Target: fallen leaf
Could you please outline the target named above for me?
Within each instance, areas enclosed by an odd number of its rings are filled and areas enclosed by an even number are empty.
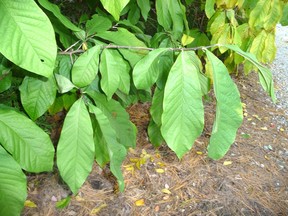
[[[202,155],[204,153],[200,151],[196,151],[197,156],[198,155]]]
[[[135,205],[138,206],[144,206],[145,204],[145,200],[144,199],[140,199],[136,201],[135,200]]]
[[[169,195],[165,195],[163,198],[163,200],[168,200],[170,198]]]
[[[284,132],[286,130],[283,128],[278,129],[282,132]]]
[[[259,129],[264,130],[265,130],[265,131],[269,129],[265,126],[266,127],[262,127]]]
[[[90,213],[91,215],[95,215],[100,212],[103,208],[107,207],[107,204],[105,203],[103,204],[98,207],[92,209]]]
[[[158,173],[164,173],[166,171],[163,169],[156,169],[154,170]]]
[[[26,200],[24,204],[25,207],[36,208],[37,208],[37,205],[33,202],[30,200]]]
[[[233,162],[231,161],[224,161],[223,164],[225,166],[231,165]]]
[[[266,155],[263,157],[267,160],[270,160],[270,158]]]
[[[69,196],[61,200],[56,203],[56,208],[57,208],[61,209],[66,207],[70,203],[71,197]]]
[[[160,208],[158,205],[156,206],[155,206],[154,210],[156,211],[154,212],[159,212]]]
[[[242,136],[242,137],[247,139],[251,137],[251,135],[246,133],[244,133],[240,135]]]
[[[252,116],[260,121],[262,120],[259,116],[254,114],[253,116],[252,114]]]
[[[167,194],[171,194],[171,191],[165,188],[161,190],[161,192]]]

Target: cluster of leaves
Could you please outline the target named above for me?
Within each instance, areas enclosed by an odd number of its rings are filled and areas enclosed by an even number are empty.
[[[26,197],[26,178],[22,171],[35,172],[52,171],[55,151],[49,136],[34,121],[47,112],[54,114],[64,109],[68,111],[57,147],[56,156],[59,173],[75,195],[91,171],[94,160],[102,167],[110,162],[110,169],[118,181],[120,191],[124,190],[124,182],[121,170],[121,164],[125,157],[128,148],[136,146],[136,128],[130,121],[125,107],[138,101],[152,101],[150,122],[148,132],[151,143],[158,146],[165,142],[180,158],[191,149],[194,142],[201,134],[204,124],[204,110],[202,99],[213,88],[217,103],[215,120],[208,149],[208,156],[215,160],[224,156],[235,139],[236,133],[242,122],[242,108],[239,93],[229,74],[242,62],[247,73],[253,69],[259,70],[259,78],[263,87],[275,101],[271,72],[259,62],[271,62],[275,55],[275,26],[280,19],[284,2],[277,0],[228,1],[224,0],[207,0],[198,5],[192,0],[141,0],[85,1],[94,10],[92,15],[82,14],[77,25],[62,14],[58,6],[46,0],[24,0],[20,1],[0,0],[0,33],[2,40],[0,47],[0,93],[8,90],[15,75],[23,77],[23,81],[19,87],[22,105],[26,113],[4,105],[0,105],[0,215],[19,215]],[[202,20],[200,24],[192,19],[194,11],[196,19]]]

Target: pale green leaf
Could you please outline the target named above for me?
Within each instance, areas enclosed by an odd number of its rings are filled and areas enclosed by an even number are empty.
[[[100,46],[97,45],[89,49],[78,58],[74,64],[72,70],[72,81],[76,86],[80,87],[84,87],[90,84],[95,78],[98,72],[99,56],[101,51]]]
[[[279,0],[272,0],[267,4],[270,4],[270,7],[269,14],[266,14],[266,19],[264,25],[264,29],[270,32],[274,30],[276,25],[280,20],[282,16],[282,5],[281,5]]]
[[[112,24],[111,20],[107,17],[101,16],[97,14],[96,14],[92,16],[92,19],[88,20],[86,24],[86,28],[87,36],[93,35],[93,34],[109,30],[112,26]]]
[[[214,15],[215,11],[214,6],[215,4],[215,0],[206,0],[205,3],[205,13],[208,18],[210,18]]]
[[[129,94],[130,84],[130,78],[127,79],[127,76],[129,76],[129,72],[130,68],[128,64],[122,57],[118,52],[117,50],[105,49],[104,50],[101,55],[100,68],[100,72],[102,76],[101,81],[101,87],[104,92],[107,96],[108,100],[110,100],[120,85],[120,80],[122,84],[121,89],[125,90],[125,93]]]
[[[135,66],[133,70],[133,79],[135,86],[139,89],[148,89],[156,82],[158,78],[160,73],[160,69],[161,65],[159,64],[161,55],[164,55],[166,51],[168,50],[164,48],[160,48],[150,52],[150,53],[139,61]]]
[[[188,151],[190,150],[195,140],[202,132],[204,123],[204,112],[203,108],[201,87],[199,77],[199,68],[192,59],[197,57],[193,51],[188,51],[186,52],[181,52],[171,69],[168,78],[165,88],[164,93],[162,123],[161,132],[167,144],[177,155],[180,158]]]
[[[23,81],[20,87],[19,87],[21,99],[21,102],[25,110],[28,114],[32,120],[35,120],[46,112],[51,105],[53,104],[56,97],[56,87],[55,82],[53,77],[48,78],[42,77],[30,77],[26,76]]]
[[[262,28],[263,28],[266,18],[266,17],[269,13],[270,7],[270,0],[259,0],[256,5],[251,12],[249,16],[249,20],[248,21],[250,28],[258,30]]]
[[[21,168],[13,158],[5,151],[0,144],[0,195],[1,193],[0,200],[0,215],[18,216],[23,208],[27,195],[27,190],[26,188],[27,182],[25,174],[22,172]]]
[[[57,47],[53,28],[48,18],[35,2],[30,0],[15,1],[5,0],[0,0],[0,34],[1,36],[0,51],[4,56],[15,64],[29,71],[47,77],[52,75],[55,63],[57,51]]]
[[[48,135],[40,128],[36,124],[26,117],[19,113],[0,104],[0,142],[3,146],[12,156],[19,164],[21,168],[29,172],[36,172],[51,171],[53,167],[54,152],[54,148],[52,143]]]
[[[242,123],[243,117],[242,110],[242,106],[239,92],[236,86],[232,80],[227,69],[223,63],[210,51],[206,50],[206,54],[212,68],[213,78],[213,82],[214,91],[217,103],[216,106],[216,115],[211,135],[210,142],[208,146],[208,156],[214,159],[219,159],[223,157],[227,152],[235,139],[236,135],[238,129]]]
[[[263,52],[263,56],[262,58],[264,63],[270,63],[275,59],[276,53],[277,48],[275,42],[275,32],[273,31],[268,33],[266,38],[265,41],[265,46]]]
[[[143,17],[145,20],[146,21],[147,21],[148,15],[151,7],[150,6],[150,0],[137,0],[137,3],[140,9],[141,9],[141,13]]]
[[[273,103],[274,102],[276,101],[276,97],[274,91],[274,86],[272,76],[272,74],[270,70],[262,65],[253,54],[242,51],[238,46],[234,45],[222,45],[234,51],[248,60],[259,69],[259,79],[262,86],[265,91],[269,94],[272,99]]]
[[[54,14],[55,17],[67,28],[75,32],[82,31],[82,30],[73,24],[66,16],[62,15],[62,14],[58,6],[52,3],[51,3],[47,0],[38,0],[39,4],[46,9]]]
[[[255,55],[258,60],[258,61],[263,62],[263,54],[265,46],[265,41],[267,37],[267,34],[265,30],[262,30],[254,39],[250,48],[249,52]]]
[[[125,6],[129,3],[130,0],[108,0],[110,1],[104,0],[100,0],[102,4],[106,11],[107,10],[118,22],[120,15],[121,11],[123,10]]]
[[[126,151],[125,147],[118,142],[116,138],[116,134],[115,130],[111,126],[110,122],[105,114],[98,108],[92,105],[89,106],[91,112],[94,114],[97,120],[98,126],[102,134],[102,142],[100,143],[95,143],[95,145],[106,145],[107,151],[109,155],[110,163],[110,169],[113,174],[117,179],[119,186],[120,191],[124,191],[124,179],[122,174],[121,167],[122,163],[126,156]]]
[[[90,172],[91,171],[95,153],[93,152],[95,151],[93,137],[93,130],[92,125],[88,111],[82,97],[73,104],[66,116],[57,148],[57,165],[59,169],[60,174],[63,179],[68,185],[73,193],[76,194],[79,189],[85,181]]]
[[[61,93],[65,93],[70,91],[71,89],[76,88],[77,88],[71,81],[64,76],[60,75],[55,73],[55,78],[57,82],[59,92]]]
[[[136,146],[136,134],[137,130],[134,124],[130,121],[129,116],[125,109],[120,105],[120,103],[112,99],[108,102],[107,99],[104,95],[94,92],[87,92],[90,97],[94,100],[98,108],[100,108],[105,115],[106,115],[109,120],[112,127],[115,130],[118,142],[120,143],[127,148]]]

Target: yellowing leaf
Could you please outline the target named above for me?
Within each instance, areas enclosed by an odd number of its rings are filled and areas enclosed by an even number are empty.
[[[197,151],[196,154],[201,155],[204,153],[200,151]]]
[[[161,167],[167,166],[164,164],[166,163],[161,162],[157,162],[157,165]]]
[[[130,153],[135,155],[136,154],[138,153],[135,151],[136,150],[130,147],[129,149],[128,149]]]
[[[144,199],[140,199],[140,200],[135,201],[135,205],[138,206],[144,206],[145,204],[145,200]]]
[[[269,129],[265,126],[266,127],[261,127],[261,130],[265,130],[265,131]]]
[[[88,49],[87,44],[85,41],[82,45],[82,49],[85,51]]]
[[[185,46],[193,42],[195,38],[192,37],[188,35],[184,34],[183,35],[181,39],[181,42],[183,46]]]
[[[103,204],[98,207],[92,209],[90,213],[91,215],[95,215],[100,212],[103,208],[107,207],[107,204],[105,203]]]
[[[165,188],[161,190],[161,192],[167,194],[171,194],[171,191]]]
[[[36,208],[37,206],[35,203],[30,200],[26,200],[24,204],[25,207]]]
[[[260,121],[262,120],[259,116],[254,114],[255,115],[251,115]]]
[[[284,132],[286,130],[283,128],[278,129],[282,132]]]
[[[231,161],[224,161],[223,164],[225,166],[231,165],[233,162]]]
[[[158,173],[164,173],[166,171],[163,169],[156,169],[154,170]]]

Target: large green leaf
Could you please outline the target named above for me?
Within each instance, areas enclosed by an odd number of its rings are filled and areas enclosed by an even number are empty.
[[[219,159],[223,157],[227,152],[235,139],[236,135],[238,129],[242,123],[243,117],[242,110],[242,106],[239,92],[236,86],[233,82],[226,67],[215,55],[206,49],[206,54],[209,62],[212,68],[213,80],[214,86],[214,91],[217,103],[216,108],[216,115],[211,135],[210,142],[208,146],[208,156],[214,159]]]
[[[127,75],[129,78],[129,72],[130,68],[129,65],[118,52],[117,50],[104,49],[104,50],[101,55],[100,68],[100,72],[102,76],[101,81],[101,87],[107,96],[108,100],[112,98],[113,95],[116,91],[120,85],[120,80],[125,82],[122,82],[123,85],[121,86],[124,91],[125,89],[125,93],[129,94],[130,84],[130,78],[127,79]]]
[[[99,56],[101,51],[100,46],[97,45],[89,49],[78,58],[74,64],[72,70],[72,80],[75,85],[79,87],[84,87],[90,84],[95,78],[98,72]]]
[[[53,77],[47,78],[42,77],[37,77],[35,78],[26,76],[23,81],[19,89],[21,94],[21,101],[24,108],[32,120],[35,120],[39,117],[44,114],[53,103],[55,99],[56,95],[56,90],[55,82]]]
[[[98,135],[101,130],[102,137],[101,135],[101,142],[97,143],[94,144],[97,145],[106,145],[106,147],[110,160],[110,169],[113,174],[117,179],[119,186],[120,191],[124,191],[124,179],[122,174],[121,167],[122,163],[126,156],[126,151],[125,147],[118,142],[116,138],[116,134],[115,130],[111,126],[110,122],[105,114],[98,108],[92,105],[89,106],[91,113],[95,114],[98,124]]]
[[[192,59],[197,57],[193,51],[188,51],[186,52],[181,52],[170,71],[164,92],[162,123],[161,132],[167,144],[177,155],[180,158],[188,151],[190,150],[195,140],[202,132],[204,123],[204,112],[203,108],[201,87],[199,77],[199,68]]]
[[[117,28],[117,31],[111,31],[101,32],[96,35],[98,37],[102,38],[102,39],[110,41],[116,45],[125,46],[127,46],[127,48],[132,47],[146,47],[145,43],[138,39],[134,34],[123,28]],[[123,56],[126,60],[128,60],[131,66],[134,67],[135,64],[146,55],[148,54],[148,50],[134,49],[119,49],[119,51]]]
[[[160,74],[160,67],[162,67],[163,66],[159,64],[161,55],[166,54],[164,53],[168,50],[164,48],[160,48],[150,52],[150,53],[139,61],[135,66],[133,70],[133,79],[135,86],[139,89],[149,89],[157,80]]]
[[[0,36],[1,34],[0,52],[8,59],[17,65],[25,69],[37,74],[48,77],[52,75],[56,58],[57,51],[57,47],[53,28],[48,18],[34,1],[28,0],[16,1],[4,0],[0,0]]]
[[[137,130],[134,124],[130,121],[129,116],[129,115],[126,111],[120,104],[120,103],[112,99],[112,100],[108,101],[104,95],[94,92],[87,92],[92,99],[93,99],[97,106],[97,107],[101,109],[103,113],[107,116],[113,129],[115,130],[118,141],[120,143],[127,148],[136,146],[136,134]]]
[[[54,14],[55,17],[67,28],[75,32],[82,31],[82,30],[73,24],[68,18],[63,15],[62,14],[58,6],[49,2],[48,0],[38,0],[38,1],[42,7],[43,7]]]
[[[120,16],[121,11],[123,10],[125,6],[129,3],[130,0],[108,0],[110,1],[104,0],[100,0],[104,8],[118,21]]]
[[[18,216],[23,208],[27,195],[27,190],[26,188],[27,182],[25,174],[22,172],[21,168],[13,158],[5,151],[0,144],[0,195],[1,193],[0,200],[0,215]]]
[[[0,104],[0,142],[3,146],[13,157],[20,165],[22,169],[31,172],[36,172],[51,171],[53,167],[54,152],[54,148],[52,143],[48,135],[40,128],[36,124],[26,117],[19,113]]]
[[[61,175],[63,179],[69,186],[72,192],[76,194],[79,189],[85,181],[91,170],[94,158],[94,151],[93,130],[91,120],[87,109],[84,102],[83,98],[80,98],[74,103],[67,114],[65,119],[57,149],[57,165],[59,169]]]
[[[224,46],[234,51],[248,60],[256,66],[259,70],[259,79],[261,84],[263,88],[270,96],[273,102],[277,101],[276,100],[276,98],[274,90],[274,86],[272,76],[272,74],[270,70],[262,65],[253,54],[242,51],[238,46],[234,45],[222,45],[220,46]]]

